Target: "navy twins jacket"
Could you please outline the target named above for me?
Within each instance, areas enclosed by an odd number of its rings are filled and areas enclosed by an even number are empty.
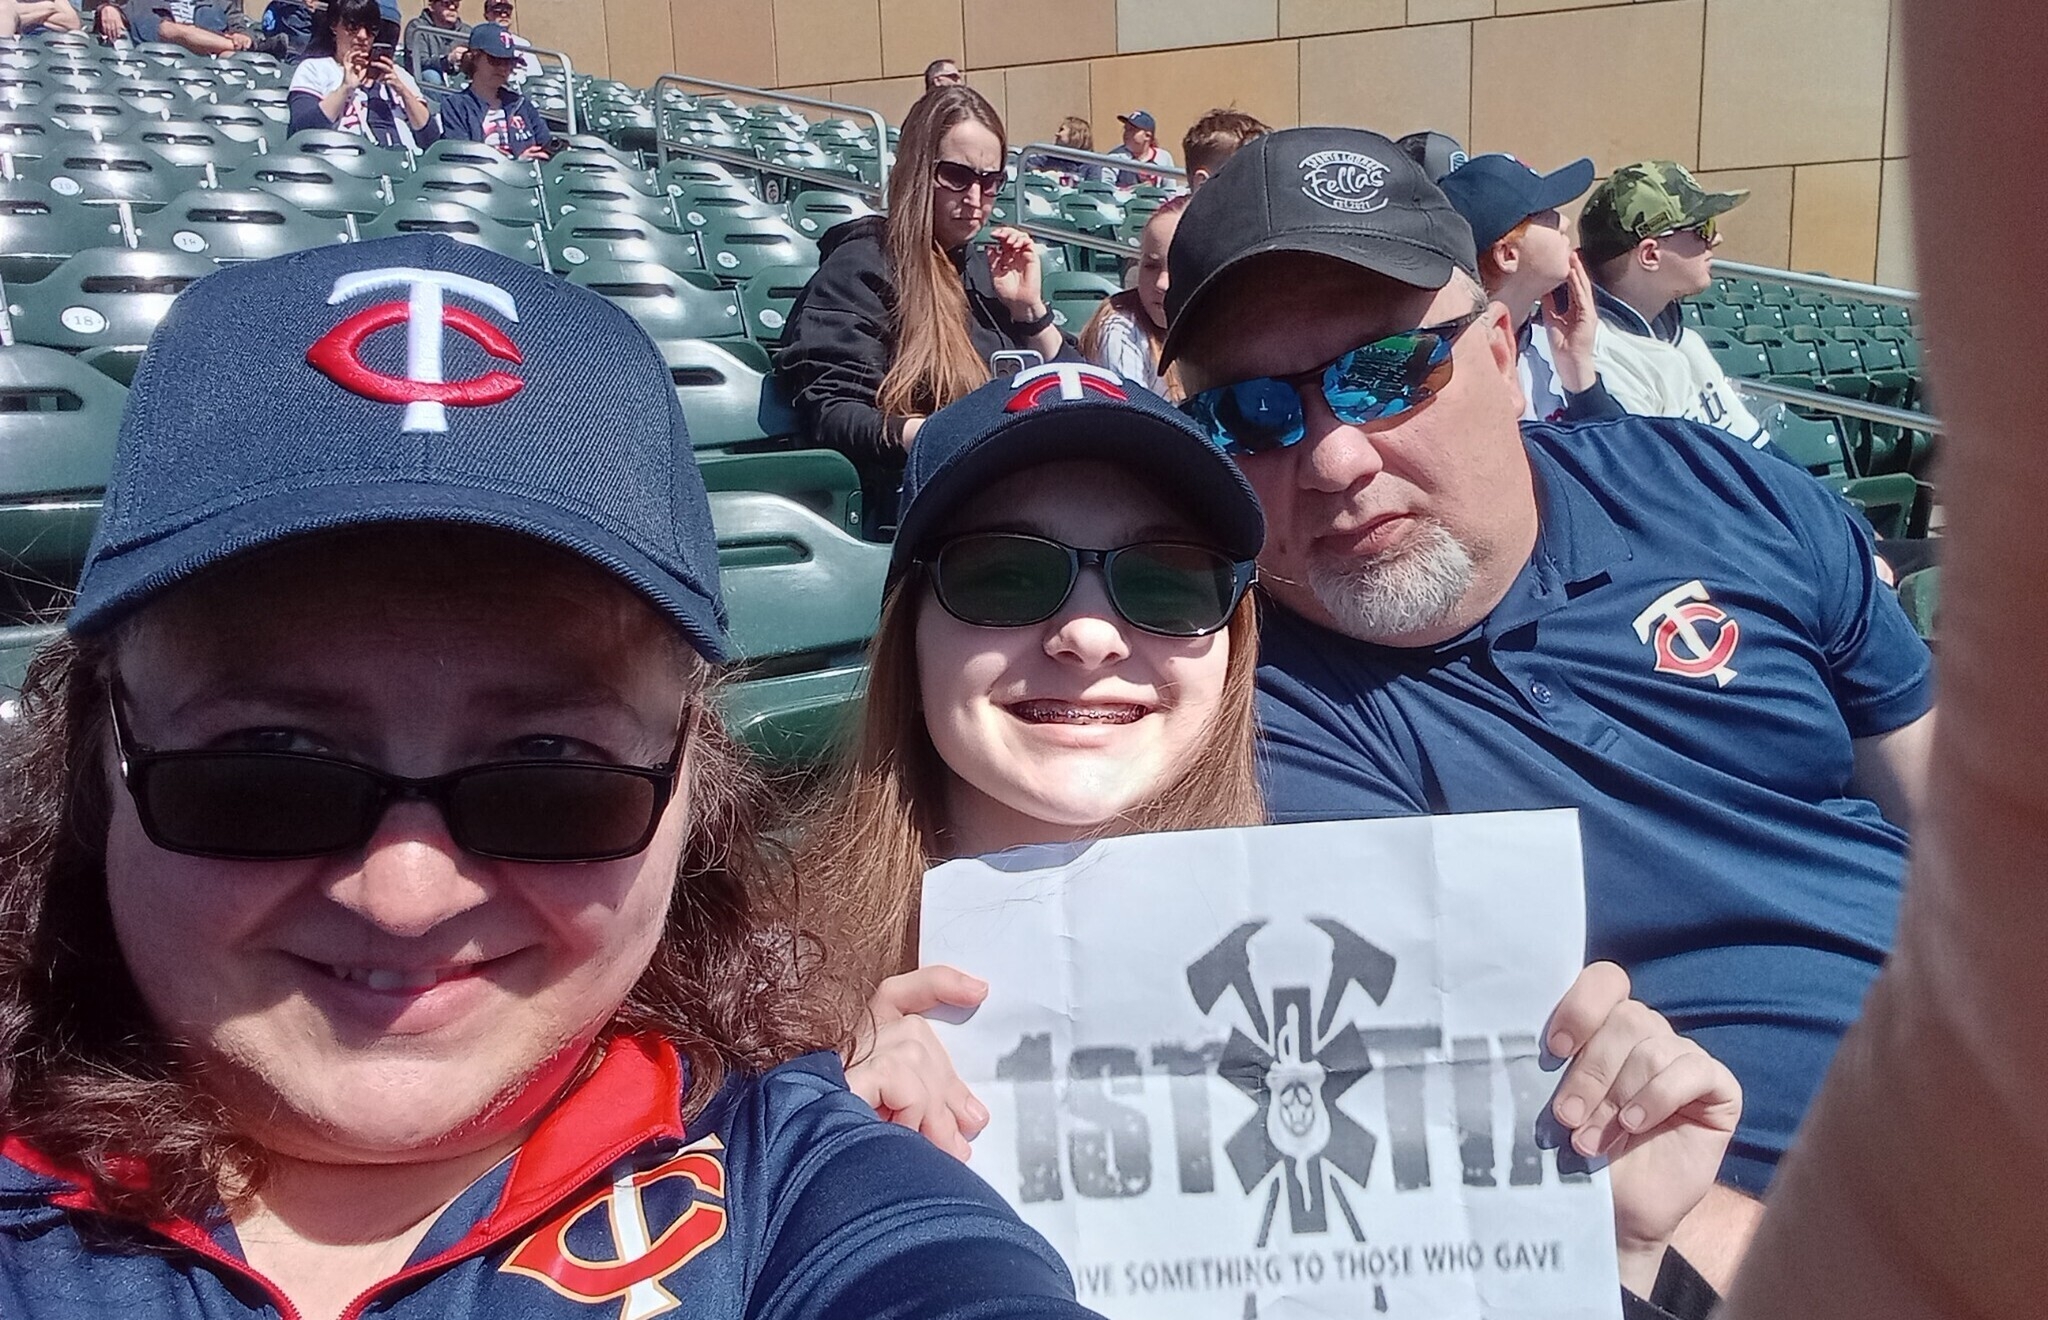
[[[844,1087],[836,1058],[814,1054],[761,1075],[735,1075],[687,1131],[678,1111],[683,1069],[672,1047],[652,1037],[614,1039],[594,1073],[543,1121],[526,1143],[443,1211],[404,1269],[362,1293],[343,1317],[417,1317],[421,1320],[635,1320],[669,1314],[697,1317],[1085,1317],[1059,1258],[979,1178],[916,1133],[883,1124]],[[225,1215],[142,1226],[98,1215],[80,1183],[11,1137],[0,1141],[0,1315],[10,1320],[233,1320],[299,1315],[283,1294],[247,1264]]]

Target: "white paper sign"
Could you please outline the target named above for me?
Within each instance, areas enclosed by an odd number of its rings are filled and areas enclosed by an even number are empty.
[[[1082,1301],[1116,1320],[1383,1315],[1402,1320],[1523,1320],[1617,1316],[1621,1310],[1607,1173],[1563,1173],[1535,1129],[1559,1077],[1540,1068],[1538,1034],[1582,964],[1584,905],[1575,812],[1559,811],[1326,823],[1125,838],[1078,848],[1036,848],[942,865],[925,878],[921,931],[923,961],[957,965],[991,981],[991,996],[965,1024],[935,1023],[958,1069],[993,1113],[971,1163],[1067,1259]]]

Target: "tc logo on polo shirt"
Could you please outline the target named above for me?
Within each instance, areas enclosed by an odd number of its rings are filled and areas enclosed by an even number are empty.
[[[1638,639],[1655,647],[1655,671],[1691,678],[1713,678],[1718,686],[1725,688],[1739,673],[1731,664],[1740,639],[1740,623],[1711,602],[1702,581],[1695,579],[1662,594],[1635,618],[1633,625]]]

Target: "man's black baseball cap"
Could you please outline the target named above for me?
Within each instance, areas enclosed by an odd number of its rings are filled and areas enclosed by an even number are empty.
[[[1162,354],[1162,368],[1176,356],[1200,307],[1238,265],[1266,254],[1288,252],[1327,256],[1418,288],[1439,289],[1461,268],[1477,280],[1477,258],[1471,229],[1417,162],[1386,137],[1365,130],[1333,127],[1305,127],[1274,131],[1245,145],[1190,199],[1169,252],[1168,333]]]
[[[1590,158],[1582,158],[1548,174],[1540,174],[1513,157],[1505,154],[1478,155],[1439,180],[1439,185],[1457,211],[1470,223],[1477,251],[1486,251],[1529,216],[1561,207],[1583,195],[1592,185],[1596,170]]]

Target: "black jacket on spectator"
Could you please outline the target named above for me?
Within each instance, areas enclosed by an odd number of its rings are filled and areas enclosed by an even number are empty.
[[[886,246],[883,217],[864,217],[836,226],[821,239],[821,265],[792,306],[775,370],[813,443],[847,454],[861,474],[868,527],[878,530],[893,527],[905,453],[901,440],[904,417],[885,417],[874,405],[893,353],[895,292]],[[1012,333],[1009,312],[995,294],[985,253],[961,248],[950,254],[965,280],[971,342],[985,362],[999,351],[1020,348],[1029,337]],[[1066,337],[1060,359],[1083,361],[1071,336]]]
[[[447,78],[455,76],[457,70],[449,63],[448,53],[462,43],[461,39],[440,34],[439,26],[425,10],[405,25],[401,43],[408,66],[415,75],[431,70]],[[458,20],[454,26],[466,35],[473,25]]]
[[[540,110],[528,98],[506,86],[499,93],[499,107],[505,114],[505,142],[491,144],[515,159],[530,147],[552,148],[552,133]],[[444,98],[438,112],[439,136],[481,143],[486,143],[485,122],[490,109],[472,87]]]

